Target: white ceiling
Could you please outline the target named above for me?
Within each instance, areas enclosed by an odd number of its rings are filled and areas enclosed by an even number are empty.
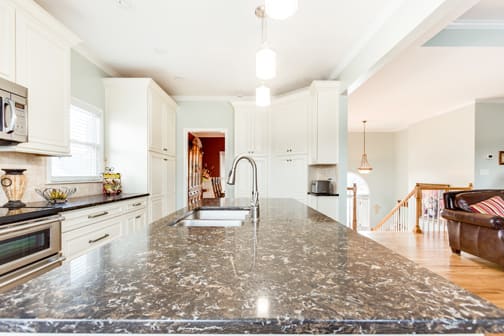
[[[360,87],[352,93],[349,99],[349,130],[361,131],[361,120],[368,120],[368,129],[372,131],[392,131],[402,129],[416,122],[450,111],[479,99],[496,98],[504,97],[504,47],[420,47],[421,41],[414,46],[409,48],[384,67]],[[504,0],[482,0],[479,4],[462,16],[458,22],[466,20],[477,21],[504,21]]]
[[[35,0],[81,37],[88,48],[100,59],[124,75],[152,77],[172,95],[193,96],[253,96],[258,82],[255,77],[255,54],[260,42],[260,22],[254,15],[254,9],[264,1],[256,0],[119,0],[127,5],[118,7],[118,0]],[[397,3],[405,0],[300,0],[299,11],[295,16],[285,21],[270,21],[268,25],[270,46],[278,53],[278,77],[271,83],[272,93],[279,94],[307,86],[313,79],[326,79],[376,29],[377,24],[383,22]]]

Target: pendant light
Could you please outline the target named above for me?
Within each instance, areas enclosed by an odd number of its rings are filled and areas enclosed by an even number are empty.
[[[283,20],[295,14],[298,8],[298,0],[265,0],[265,7],[266,13],[270,18],[278,20]]]
[[[358,168],[358,172],[362,174],[369,174],[373,169],[370,165],[367,159],[366,148],[366,125],[367,121],[362,121],[363,125],[363,153],[362,155],[360,167]]]
[[[268,47],[267,42],[267,25],[265,12],[263,6],[258,6],[255,12],[256,16],[261,19],[261,47],[256,53],[256,75],[259,79],[264,80],[268,80],[272,79],[276,77],[276,53],[272,49]]]
[[[263,83],[262,85],[256,88],[256,105],[262,107],[266,107],[270,105],[271,101],[270,88],[266,87]]]

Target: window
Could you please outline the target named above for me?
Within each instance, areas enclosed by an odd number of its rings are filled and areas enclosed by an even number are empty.
[[[80,101],[76,99],[72,99],[72,103],[70,109],[70,139],[71,157],[65,157],[51,158],[49,161],[49,180],[54,183],[65,182],[79,182],[100,181],[103,168],[103,122],[102,111],[96,107]]]

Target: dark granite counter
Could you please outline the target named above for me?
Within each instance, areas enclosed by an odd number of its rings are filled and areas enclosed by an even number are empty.
[[[106,196],[102,194],[86,196],[70,198],[68,200],[66,203],[58,204],[52,204],[43,201],[39,202],[35,202],[27,203],[27,207],[51,207],[56,208],[61,210],[59,211],[67,211],[85,208],[88,207],[106,204],[108,203],[127,200],[136,198],[149,196],[149,193],[143,193],[141,194],[122,194],[111,196]]]
[[[169,227],[169,223],[184,214],[183,210],[154,223],[144,231],[120,239],[93,251],[0,296],[0,332],[173,333],[465,333],[504,332],[504,311],[365,237],[354,232],[300,203],[292,200],[261,200],[261,219],[257,226],[250,222],[236,228],[205,228]]]

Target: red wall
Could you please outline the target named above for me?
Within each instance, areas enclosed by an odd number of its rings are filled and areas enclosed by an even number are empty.
[[[200,137],[203,147],[202,146],[203,156],[203,167],[209,169],[212,177],[219,177],[220,171],[220,161],[219,152],[225,151],[225,138],[223,137],[206,138]]]

